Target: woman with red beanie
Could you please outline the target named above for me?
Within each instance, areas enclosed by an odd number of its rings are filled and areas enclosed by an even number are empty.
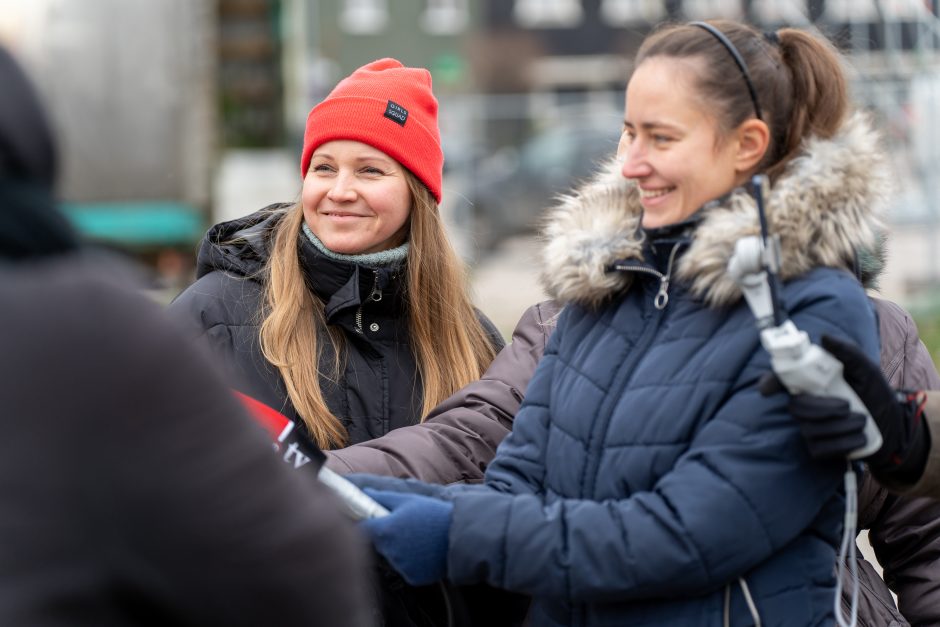
[[[303,188],[300,203],[273,205],[246,217],[214,226],[203,241],[198,258],[197,279],[169,308],[175,316],[189,323],[233,373],[236,388],[293,418],[322,449],[334,449],[380,437],[395,428],[418,423],[438,403],[481,375],[503,342],[491,323],[471,306],[462,265],[449,243],[439,213],[443,158],[430,73],[426,69],[405,67],[395,59],[382,59],[363,66],[346,78],[308,115],[301,161]]]

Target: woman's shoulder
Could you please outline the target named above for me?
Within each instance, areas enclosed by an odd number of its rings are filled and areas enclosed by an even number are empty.
[[[502,334],[494,323],[479,309],[475,307],[474,311],[478,320],[495,352],[499,352],[505,345],[505,340]]]
[[[205,327],[223,324],[230,326],[240,326],[252,323],[256,318],[263,298],[263,287],[260,282],[250,277],[240,276],[220,270],[216,270],[202,276],[177,296],[169,306],[170,313],[175,317],[191,317],[198,320]]]
[[[835,268],[819,267],[784,285],[782,298],[783,304],[789,316],[795,319],[797,326],[815,338],[822,333],[843,335],[862,346],[876,359],[878,352],[878,324],[874,306],[857,277],[847,271]]]
[[[816,267],[801,276],[789,281],[784,284],[784,293],[794,304],[806,302],[840,302],[846,299],[854,303],[866,302],[866,309],[874,310],[858,277],[844,269],[829,267]]]

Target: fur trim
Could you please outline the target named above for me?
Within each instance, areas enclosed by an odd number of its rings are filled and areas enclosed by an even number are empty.
[[[781,239],[781,277],[786,281],[819,266],[851,268],[857,255],[874,262],[866,270],[873,278],[880,270],[885,229],[881,217],[891,185],[884,154],[880,151],[877,136],[864,113],[854,113],[832,139],[808,138],[800,156],[794,159],[772,187],[765,200],[769,229]],[[545,236],[543,283],[550,296],[564,303],[571,302],[595,306],[613,294],[629,287],[631,273],[606,272],[607,266],[618,259],[642,259],[643,232],[639,227],[642,211],[635,183],[622,178],[619,161],[611,160],[583,187],[565,198],[549,213]],[[741,291],[726,271],[737,239],[760,232],[754,200],[744,190],[736,190],[722,205],[710,208],[694,232],[692,244],[678,262],[676,276],[691,286],[691,292],[713,306],[730,305],[741,298]]]
[[[624,207],[639,206],[639,198],[634,184],[622,178],[618,161],[611,161],[603,167],[588,184],[570,195],[562,197],[557,207],[550,213],[544,231],[547,242],[543,251],[543,283],[551,296],[563,302],[575,301],[594,306],[609,295],[628,287],[633,277],[628,273],[607,273],[606,268],[612,261],[627,258],[642,258],[643,232],[639,229],[641,213],[624,211]]]

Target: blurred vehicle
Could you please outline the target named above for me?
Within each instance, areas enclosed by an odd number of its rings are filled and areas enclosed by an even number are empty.
[[[469,213],[473,218],[474,243],[481,249],[493,249],[504,239],[511,236],[535,231],[545,210],[552,205],[556,196],[572,188],[576,182],[590,176],[601,161],[614,155],[620,135],[618,124],[610,122],[610,116],[598,116],[590,118],[582,118],[577,122],[563,122],[548,126],[525,141],[520,148],[502,148],[480,161],[465,191]]]

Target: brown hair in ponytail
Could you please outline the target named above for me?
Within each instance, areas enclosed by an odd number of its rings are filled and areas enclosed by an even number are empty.
[[[774,180],[797,153],[803,140],[812,135],[829,138],[839,129],[849,110],[848,86],[840,54],[827,40],[797,29],[786,28],[767,36],[750,26],[732,21],[716,20],[707,22],[724,34],[745,61],[764,119],[770,130],[772,140],[760,167]],[[696,77],[696,89],[714,112],[722,130],[729,132],[756,114],[745,80],[731,53],[710,32],[691,24],[666,25],[646,38],[636,55],[636,66],[651,57],[702,58],[704,71]]]

